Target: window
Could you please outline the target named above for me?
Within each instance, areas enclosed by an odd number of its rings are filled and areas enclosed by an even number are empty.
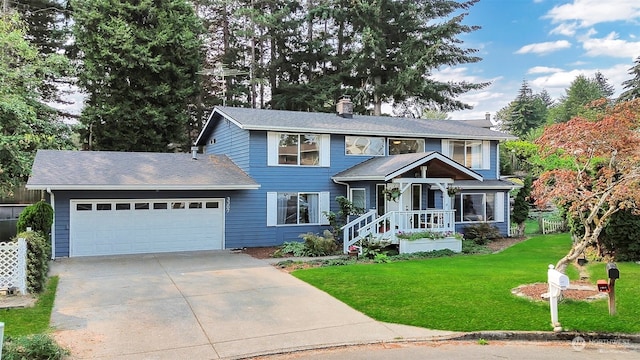
[[[504,221],[504,192],[497,192],[495,193],[462,193],[455,196],[454,208],[455,208],[457,222],[475,222],[496,221],[500,222]]]
[[[190,202],[189,205],[189,209],[198,209],[202,208],[202,202]]]
[[[490,142],[477,140],[472,141],[468,140],[443,140],[443,153],[460,164],[473,169],[488,169],[490,164]]]
[[[96,210],[101,211],[107,211],[111,210],[112,206],[110,203],[100,203],[96,204]]]
[[[149,203],[145,202],[146,203],[135,203],[135,210],[149,210],[150,208]]]
[[[380,156],[385,156],[385,139],[381,137],[348,136],[345,136],[345,153],[348,155],[357,155]]]
[[[169,208],[168,207],[167,203],[163,203],[165,202],[161,203],[154,203],[153,205],[153,209],[158,210],[165,209]]]
[[[131,204],[129,203],[116,203],[116,210],[130,210],[131,208]]]
[[[171,204],[171,208],[174,209],[185,209],[185,203],[183,202],[172,202]]]
[[[323,212],[329,211],[329,192],[267,192],[267,222],[268,226],[283,225],[313,224],[328,224],[327,219]]]
[[[306,134],[272,133],[268,133],[268,165],[273,166],[321,166],[325,167],[329,166],[329,155],[330,135]]]
[[[350,191],[350,200],[355,208],[363,209],[363,211],[366,207],[366,193],[365,189],[361,188],[351,188]]]
[[[425,147],[425,143],[424,139],[411,139],[389,138],[389,155],[396,155],[400,154],[413,153],[424,152]]]
[[[319,151],[318,136],[306,134],[304,135],[280,134],[280,138],[278,146],[278,164],[283,165],[310,165],[315,166],[319,165]]]
[[[210,209],[211,208],[217,208],[215,209],[219,208],[219,203],[217,202],[206,202],[206,208]]]
[[[89,203],[80,203],[76,205],[76,210],[79,211],[91,211],[93,208],[93,204]]]

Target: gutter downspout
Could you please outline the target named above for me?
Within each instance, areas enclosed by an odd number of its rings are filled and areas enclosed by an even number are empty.
[[[337,185],[342,185],[346,187],[346,197],[349,198],[350,185],[347,183],[335,180],[336,179],[332,179],[334,183],[339,184]]]
[[[51,249],[52,253],[51,256],[51,260],[55,260],[55,227],[56,221],[55,202],[55,198],[54,194],[48,186],[46,190],[50,197],[51,206],[53,210],[53,221],[51,227]]]

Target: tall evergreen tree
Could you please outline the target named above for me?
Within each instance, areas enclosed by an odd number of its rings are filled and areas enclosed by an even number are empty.
[[[501,128],[509,132],[514,135],[522,138],[530,131],[539,127],[544,123],[547,109],[547,98],[548,94],[544,93],[538,94],[534,94],[526,81],[523,82],[516,99],[497,113],[501,122]]]
[[[583,75],[578,75],[572,82],[570,86],[566,91],[566,95],[562,97],[557,105],[549,113],[550,123],[559,123],[568,121],[575,116],[580,115],[586,105],[593,101],[607,97],[605,93],[606,91],[596,78],[589,78]]]
[[[47,86],[48,77],[44,74],[58,76],[66,71],[68,63],[64,57],[58,54],[43,54],[27,40],[27,28],[16,13],[0,17],[0,78],[2,82],[0,89],[0,196],[8,193],[13,186],[27,179],[37,149],[58,149],[71,147],[71,129],[59,119],[57,112],[46,104],[55,95],[41,90]]]
[[[373,0],[353,2],[350,20],[355,34],[353,41],[357,44],[347,58],[348,67],[345,76],[351,86],[359,89],[361,94],[366,95],[365,102],[374,104],[374,114],[379,115],[381,111],[381,104],[388,101],[402,102],[409,98],[414,97],[424,100],[444,111],[471,108],[455,97],[466,92],[486,87],[488,83],[475,84],[464,82],[440,82],[431,77],[432,72],[439,67],[478,62],[480,58],[474,55],[478,50],[464,48],[459,45],[463,42],[457,36],[478,30],[479,26],[469,26],[462,23],[466,13],[478,0],[460,2],[452,1],[412,0]]]
[[[198,74],[202,64],[201,39],[203,28],[192,7],[184,0],[137,1],[103,0],[86,1],[72,0],[74,15],[74,34],[77,45],[82,53],[82,70],[79,76],[79,83],[89,95],[80,121],[85,127],[84,135],[89,149],[127,151],[169,151],[174,146],[186,145],[188,136],[189,104],[200,91]]]
[[[638,56],[634,62],[634,66],[629,69],[628,73],[633,76],[631,79],[625,80],[622,84],[624,90],[622,94],[619,96],[618,101],[626,101],[635,99],[640,98],[640,56]]]

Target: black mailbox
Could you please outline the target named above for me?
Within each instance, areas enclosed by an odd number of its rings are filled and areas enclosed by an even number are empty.
[[[618,269],[616,264],[614,263],[607,263],[606,266],[607,274],[609,279],[619,279],[619,269]]]

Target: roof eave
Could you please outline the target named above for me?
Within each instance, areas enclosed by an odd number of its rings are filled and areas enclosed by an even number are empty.
[[[81,190],[85,191],[94,190],[133,190],[144,191],[167,190],[253,190],[258,189],[262,186],[258,184],[252,185],[171,185],[40,185],[42,184],[32,185],[27,184],[25,187],[29,190],[48,190],[46,191],[60,190],[77,191]]]
[[[467,134],[445,134],[423,133],[390,132],[386,131],[349,130],[345,130],[329,128],[312,128],[296,127],[274,126],[268,126],[253,124],[245,125],[242,128],[253,131],[270,131],[293,132],[298,132],[305,131],[319,133],[333,134],[350,135],[373,136],[388,137],[392,136],[414,138],[456,139],[492,140],[499,141],[504,141],[514,139],[516,139],[508,135],[500,136],[495,136]]]

